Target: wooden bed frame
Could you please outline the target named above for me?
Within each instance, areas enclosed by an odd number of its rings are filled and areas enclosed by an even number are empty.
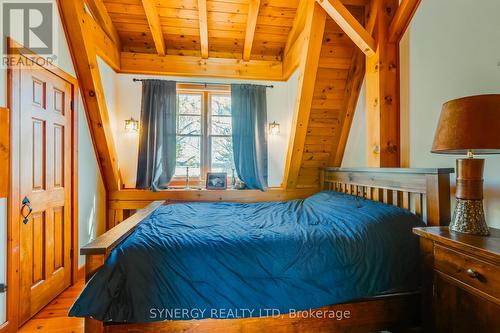
[[[291,332],[298,333],[309,332],[313,333],[332,332],[370,332],[388,329],[392,332],[403,332],[414,326],[418,326],[420,321],[420,292],[403,294],[390,295],[314,309],[308,314],[332,314],[344,316],[343,320],[307,316],[285,315],[270,317],[235,319],[212,319],[181,321],[169,321],[141,324],[108,324],[89,318],[85,318],[85,333],[154,332],[170,333],[177,332],[215,333],[266,332],[280,333]],[[411,211],[420,216],[429,226],[443,226],[449,224],[450,212],[450,175],[454,169],[398,169],[387,168],[377,169],[355,169],[327,168],[321,171],[321,188],[342,192],[398,206]],[[81,249],[81,254],[86,256],[86,282],[102,267],[107,257],[115,247],[133,232],[139,223],[145,219],[157,208],[166,202],[162,200],[154,201]]]

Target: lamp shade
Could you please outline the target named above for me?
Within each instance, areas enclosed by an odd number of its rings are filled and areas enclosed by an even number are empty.
[[[432,148],[432,153],[449,154],[466,154],[468,150],[472,150],[474,154],[500,154],[500,94],[491,94],[466,97],[450,101],[443,105]]]

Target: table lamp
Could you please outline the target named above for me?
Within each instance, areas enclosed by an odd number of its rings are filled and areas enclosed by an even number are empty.
[[[456,207],[449,228],[454,231],[478,235],[490,235],[485,219],[483,207],[483,181],[484,159],[473,158],[475,155],[494,154],[500,154],[500,94],[492,94],[466,97],[450,101],[443,105],[432,148],[432,153],[466,155],[466,158],[459,158],[456,162]]]

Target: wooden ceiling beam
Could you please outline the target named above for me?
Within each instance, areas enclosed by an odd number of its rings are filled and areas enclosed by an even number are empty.
[[[389,27],[389,36],[388,38],[389,42],[399,42],[404,34],[417,10],[421,0],[403,0],[400,4]]]
[[[115,44],[113,40],[105,33],[101,27],[88,13],[83,14],[84,19],[82,23],[84,26],[84,30],[89,32],[94,42],[95,50],[98,56],[104,60],[113,70],[118,71],[120,68],[120,51],[119,46]]]
[[[257,20],[259,14],[260,4],[260,0],[249,0],[249,8],[246,28],[245,39],[243,53],[243,60],[247,61],[250,60],[251,53],[255,32]]]
[[[376,49],[376,43],[373,37],[365,29],[361,24],[349,11],[340,0],[317,0],[318,2],[328,14],[363,52],[368,56],[374,56]]]
[[[381,9],[381,1],[383,0],[373,0],[369,7],[368,4],[365,8],[366,15],[365,26],[366,31],[372,36],[373,36],[373,32],[378,18],[380,7]]]
[[[87,7],[90,11],[92,16],[99,25],[108,36],[117,46],[120,51],[121,49],[121,40],[117,31],[102,0],[86,0]]]
[[[297,38],[296,40],[290,48],[287,53],[283,60],[283,76],[284,80],[288,80],[290,77],[300,65],[301,60],[303,55],[303,49],[307,42],[306,36],[307,32],[304,30]]]
[[[142,0],[143,7],[146,14],[147,19],[153,39],[158,55],[163,56],[166,54],[166,48],[163,34],[162,30],[159,16],[158,11],[155,4],[152,0]]]
[[[199,22],[200,36],[201,56],[203,59],[207,59],[209,55],[208,38],[208,27],[207,8],[207,4],[206,0],[198,0]]]
[[[326,21],[326,12],[313,0],[308,0],[306,6],[307,14],[304,32],[302,36],[304,42],[300,56],[300,62],[299,66],[301,73],[298,80],[297,89],[297,98],[294,111],[289,144],[285,167],[284,177],[282,186],[287,189],[295,189],[297,186],[298,178],[301,167],[310,115],[313,98],[316,79]]]
[[[115,148],[101,80],[96,57],[96,49],[92,39],[87,36],[93,32],[88,31],[89,25],[87,21],[89,17],[85,16],[83,0],[75,0],[71,1],[63,0],[57,0],[59,11],[71,53],[72,58],[78,80],[92,138],[94,146],[104,183],[107,190],[119,190],[121,186],[116,152]]]
[[[307,13],[306,6],[310,0],[300,0],[294,20],[292,27],[288,35],[287,40],[283,54],[285,59],[291,48],[295,43],[302,32],[305,26],[306,16],[307,18]]]
[[[282,63],[278,61],[252,60],[248,61],[244,61],[240,59],[216,58],[203,59],[195,56],[190,56],[168,55],[161,57],[154,54],[121,52],[121,68],[120,73],[147,74],[198,77],[207,77],[237,79],[268,80],[272,80],[281,81],[283,78]]]

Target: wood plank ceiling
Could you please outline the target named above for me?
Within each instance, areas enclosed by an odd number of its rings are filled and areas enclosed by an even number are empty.
[[[298,0],[264,0],[260,1],[238,0],[205,1],[193,0],[147,0],[157,8],[161,29],[165,40],[166,54],[177,55],[201,56],[202,45],[200,35],[200,17],[204,17],[204,12],[200,15],[201,3],[205,3],[206,10],[208,37],[208,56],[213,57],[242,59],[248,18],[256,2],[259,7],[255,28],[250,59],[261,60],[281,60],[289,32],[292,27],[298,4]],[[105,6],[121,39],[123,51],[142,53],[157,53],[154,37],[149,27],[148,18],[141,0],[103,0]]]

